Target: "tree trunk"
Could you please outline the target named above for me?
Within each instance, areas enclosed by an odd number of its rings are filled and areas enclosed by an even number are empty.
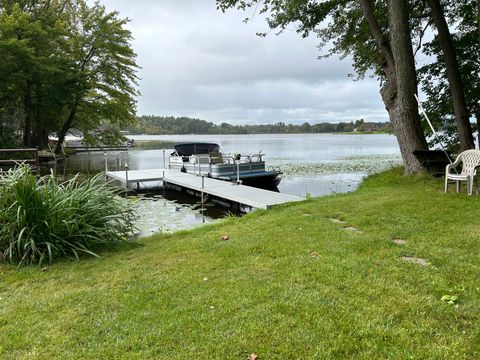
[[[24,118],[23,141],[23,145],[26,147],[31,147],[31,143],[32,121],[32,87],[30,82],[27,82],[25,91],[24,100]]]
[[[40,104],[37,103],[37,105],[35,111],[35,137],[37,142],[37,146],[39,150],[42,150],[47,148],[48,144],[48,132],[45,130],[41,121],[41,108]]]
[[[412,47],[408,25],[408,17],[404,0],[393,0],[393,5],[389,3],[389,25],[391,34],[390,43],[383,33],[375,17],[373,5],[371,0],[359,0],[365,19],[369,26],[370,31],[377,44],[381,57],[381,65],[385,78],[385,82],[380,91],[384,103],[399,145],[406,173],[414,173],[424,170],[423,166],[413,154],[413,150],[422,150],[427,149],[427,144],[422,130],[417,106],[414,95],[417,91],[416,84],[416,74]]]
[[[446,67],[446,71],[453,103],[454,112],[460,143],[460,147],[462,151],[469,149],[474,148],[474,144],[471,125],[469,120],[470,116],[467,108],[460,70],[456,55],[456,52],[448,26],[439,0],[427,0],[432,12],[432,17],[438,32],[437,38],[442,49],[444,59]]]
[[[400,150],[405,167],[405,172],[410,174],[419,172],[425,170],[422,164],[418,160],[413,153],[416,150],[425,150],[428,148],[423,134],[419,134],[419,130],[416,125],[415,117],[418,117],[407,107],[396,99],[394,99],[387,108],[389,115],[390,121],[399,144]]]
[[[43,149],[47,149],[48,147],[49,140],[48,135],[48,131],[44,128],[42,127],[39,134],[40,138],[40,142],[42,150]]]
[[[42,120],[43,98],[42,94],[41,81],[38,76],[35,76],[35,103],[34,110],[35,114],[34,119],[35,129],[34,136],[36,143],[35,145],[37,146],[39,150],[48,149],[48,132],[45,128],[44,124]]]
[[[68,117],[66,121],[63,125],[62,128],[58,134],[58,142],[55,151],[57,154],[61,153],[61,148],[63,143],[65,139],[66,134],[71,127],[73,126],[73,122],[74,122],[80,98],[81,97],[77,96],[73,104]]]
[[[418,107],[414,95],[417,94],[417,84],[416,71],[409,26],[408,10],[406,0],[389,0],[387,3],[390,34],[390,45],[395,63],[396,93],[393,106],[387,109],[392,119],[394,127],[403,157],[409,160],[405,163],[406,173],[414,173],[423,170],[424,168],[412,153],[415,150],[423,150],[428,149],[421,125],[420,117],[418,111]]]
[[[38,146],[39,150],[47,149],[48,147],[48,132],[41,124],[37,124],[35,134],[38,142]]]

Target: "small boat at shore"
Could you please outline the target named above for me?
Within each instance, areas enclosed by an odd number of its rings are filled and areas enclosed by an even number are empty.
[[[279,185],[282,178],[282,172],[278,170],[274,169],[267,170],[263,158],[265,154],[262,153],[245,155],[237,154],[225,154],[220,151],[220,145],[213,143],[186,143],[174,145],[174,150],[169,159],[169,168],[197,175],[203,175],[217,179],[241,183],[245,185],[263,188],[273,188]]]

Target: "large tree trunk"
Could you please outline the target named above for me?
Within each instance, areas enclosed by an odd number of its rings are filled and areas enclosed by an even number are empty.
[[[41,119],[41,108],[40,104],[37,104],[35,112],[35,137],[37,141],[37,147],[41,150],[46,149],[48,146],[48,134],[47,130],[44,129],[43,126]]]
[[[45,128],[42,119],[43,99],[40,78],[39,80],[38,75],[35,79],[35,95],[36,93],[35,99],[36,99],[34,108],[35,112],[34,122],[35,126],[35,132],[34,134],[36,142],[37,147],[41,150],[48,148],[48,132]]]
[[[438,32],[437,38],[442,50],[446,67],[446,71],[453,103],[454,113],[460,142],[460,146],[462,151],[469,149],[474,148],[474,144],[471,125],[469,120],[470,116],[467,108],[460,70],[456,55],[456,52],[449,29],[448,25],[444,16],[443,10],[439,0],[427,0],[432,12],[432,17]]]
[[[32,86],[30,82],[27,82],[24,97],[24,115],[23,138],[23,145],[26,147],[31,147],[32,120]]]
[[[416,118],[419,116],[403,103],[399,101],[396,97],[387,107],[391,124],[398,141],[405,167],[405,172],[410,174],[419,172],[425,170],[422,164],[418,160],[413,153],[416,150],[424,150],[428,148],[424,137],[421,128],[419,129]],[[387,104],[388,100],[384,98],[384,102]]]
[[[416,71],[409,26],[408,10],[406,0],[387,0],[390,35],[390,45],[395,63],[396,89],[396,95],[393,106],[387,109],[393,121],[398,122],[397,127],[400,133],[396,133],[403,156],[410,160],[404,164],[408,173],[413,173],[424,169],[423,167],[411,152],[415,150],[423,150],[428,148],[421,126],[420,117],[418,111],[418,105],[414,96],[417,92],[417,84]]]
[[[427,144],[422,130],[416,102],[414,96],[417,92],[416,83],[416,74],[412,47],[408,25],[408,16],[404,0],[393,0],[393,6],[389,3],[389,22],[391,35],[390,43],[383,33],[375,17],[373,5],[371,0],[359,0],[363,13],[373,37],[377,44],[381,57],[381,65],[385,78],[385,82],[380,91],[384,103],[388,113],[393,129],[398,141],[406,173],[414,173],[424,170],[423,166],[413,154],[414,149],[427,149]]]

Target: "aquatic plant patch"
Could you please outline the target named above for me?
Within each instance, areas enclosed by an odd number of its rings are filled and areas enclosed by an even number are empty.
[[[141,236],[151,235],[157,233],[171,233],[180,230],[192,228],[200,225],[203,223],[211,223],[213,220],[207,216],[203,217],[200,204],[185,204],[169,200],[164,198],[160,195],[150,196],[145,196],[141,194],[135,197],[133,196],[127,200],[136,212],[140,215],[135,221],[135,225]],[[215,204],[207,203],[206,206],[212,206]]]
[[[292,176],[312,176],[330,174],[353,173],[358,173],[369,174],[378,173],[403,164],[401,158],[397,155],[369,155],[367,156],[360,156],[340,157],[333,161],[329,161],[314,163],[302,163],[278,162],[285,175]]]
[[[97,256],[93,249],[100,245],[124,241],[132,235],[134,230],[133,222],[135,217],[134,211],[105,184],[98,175],[81,182],[77,176],[64,182],[59,182],[53,174],[37,178],[26,165],[22,165],[0,176],[0,251],[9,262],[19,264],[41,264],[46,261],[51,262],[58,257],[70,257],[78,259],[81,253]]]

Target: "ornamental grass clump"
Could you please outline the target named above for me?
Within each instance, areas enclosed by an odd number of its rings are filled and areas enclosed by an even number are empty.
[[[27,165],[21,165],[0,176],[0,251],[9,262],[19,264],[41,264],[46,261],[50,262],[59,257],[69,257],[78,259],[81,254],[97,255],[94,251],[98,245],[122,242],[133,235],[135,212],[101,180],[99,175],[84,181],[79,181],[78,176],[61,183],[53,174],[37,178]]]

